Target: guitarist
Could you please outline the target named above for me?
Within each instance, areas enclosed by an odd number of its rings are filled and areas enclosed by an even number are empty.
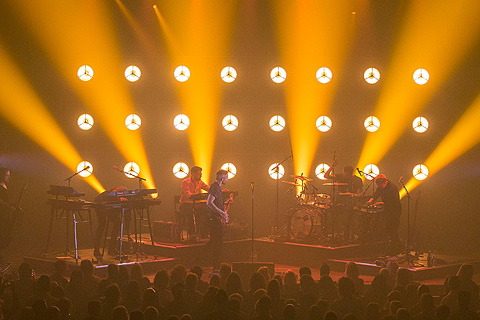
[[[206,203],[208,211],[210,231],[210,239],[205,248],[206,257],[210,258],[213,265],[214,272],[219,270],[220,264],[220,255],[223,242],[223,226],[222,219],[228,224],[229,215],[225,212],[224,201],[221,186],[227,182],[228,178],[228,172],[224,170],[219,170],[216,174],[216,181],[212,183],[209,189]]]
[[[12,203],[10,195],[8,191],[7,183],[9,182],[10,176],[10,170],[4,167],[0,167],[0,261],[2,258],[2,251],[7,247],[10,242],[12,237],[12,233],[16,218],[16,212],[18,208]]]

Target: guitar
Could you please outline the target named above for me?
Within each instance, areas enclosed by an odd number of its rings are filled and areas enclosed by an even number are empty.
[[[235,192],[231,192],[229,197],[224,203],[225,207],[224,211],[228,216],[228,212],[232,203],[234,202],[234,198],[236,194]],[[225,226],[228,224],[229,220],[230,219],[222,217],[221,220],[222,224]]]

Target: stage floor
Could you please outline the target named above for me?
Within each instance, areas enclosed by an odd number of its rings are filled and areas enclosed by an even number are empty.
[[[223,246],[221,260],[228,263],[252,261],[252,248],[253,250],[253,261],[269,262],[274,264],[275,272],[283,272],[287,269],[295,270],[302,266],[308,266],[316,273],[323,262],[327,263],[332,271],[342,275],[344,271],[346,263],[352,261],[358,264],[360,272],[368,283],[379,271],[389,258],[397,261],[401,267],[407,267],[411,270],[413,279],[417,281],[429,281],[442,279],[442,284],[445,277],[456,273],[461,264],[470,263],[477,267],[480,266],[480,258],[437,254],[437,265],[428,267],[426,262],[427,254],[417,254],[417,258],[407,263],[404,255],[399,255],[395,257],[385,257],[385,243],[353,244],[337,246],[275,241],[267,237],[262,238],[225,241]],[[129,250],[122,262],[127,267],[135,263],[141,263],[146,274],[153,273],[161,269],[169,269],[180,262],[188,268],[195,264],[208,267],[208,262],[204,258],[203,251],[206,238],[197,243],[179,242],[155,242],[153,246],[147,233],[142,238],[144,242],[138,250],[143,254],[136,254],[131,251],[134,244],[125,241],[128,245]],[[45,256],[35,255],[25,258],[34,268],[38,274],[43,273],[49,274],[53,272],[53,264],[58,259],[65,259],[72,269],[78,267],[72,254],[66,255],[61,251],[60,253],[51,253]],[[97,272],[101,275],[109,263],[119,263],[118,257],[112,257],[106,254],[102,263],[96,263]],[[92,249],[83,249],[79,251],[80,260],[87,259],[95,262]]]

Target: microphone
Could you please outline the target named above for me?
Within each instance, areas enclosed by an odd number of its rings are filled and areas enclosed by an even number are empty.
[[[83,168],[83,169],[78,172],[79,173],[87,170],[91,168],[90,165]]]
[[[251,182],[251,188],[253,192],[254,189],[254,182]]]
[[[124,172],[124,171],[116,166],[113,166],[113,169],[118,171],[122,173]]]
[[[363,176],[362,170],[361,172],[360,169],[357,167],[356,169],[359,175],[362,176]]]
[[[399,179],[399,183],[403,184],[403,177],[402,175]]]

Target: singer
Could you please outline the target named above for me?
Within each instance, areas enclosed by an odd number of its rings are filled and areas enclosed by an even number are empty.
[[[3,251],[8,245],[11,241],[12,237],[12,233],[17,217],[15,205],[11,201],[10,195],[8,191],[7,184],[10,179],[10,170],[4,167],[0,167],[0,263],[2,263],[3,257]]]
[[[393,183],[388,180],[384,174],[380,174],[375,177],[375,182],[378,187],[373,196],[367,203],[369,205],[373,203],[377,198],[381,197],[384,204],[385,225],[386,231],[390,241],[390,248],[389,248],[391,255],[396,255],[402,251],[402,247],[398,232],[400,221],[400,217],[402,209],[398,189]]]
[[[222,219],[228,223],[229,215],[225,212],[224,201],[221,186],[227,183],[228,177],[228,172],[224,170],[219,170],[216,174],[216,180],[209,188],[207,200],[207,206],[209,218],[210,232],[210,239],[205,248],[205,256],[209,258],[213,266],[214,272],[219,271],[220,265],[220,256],[223,243],[223,226]]]

